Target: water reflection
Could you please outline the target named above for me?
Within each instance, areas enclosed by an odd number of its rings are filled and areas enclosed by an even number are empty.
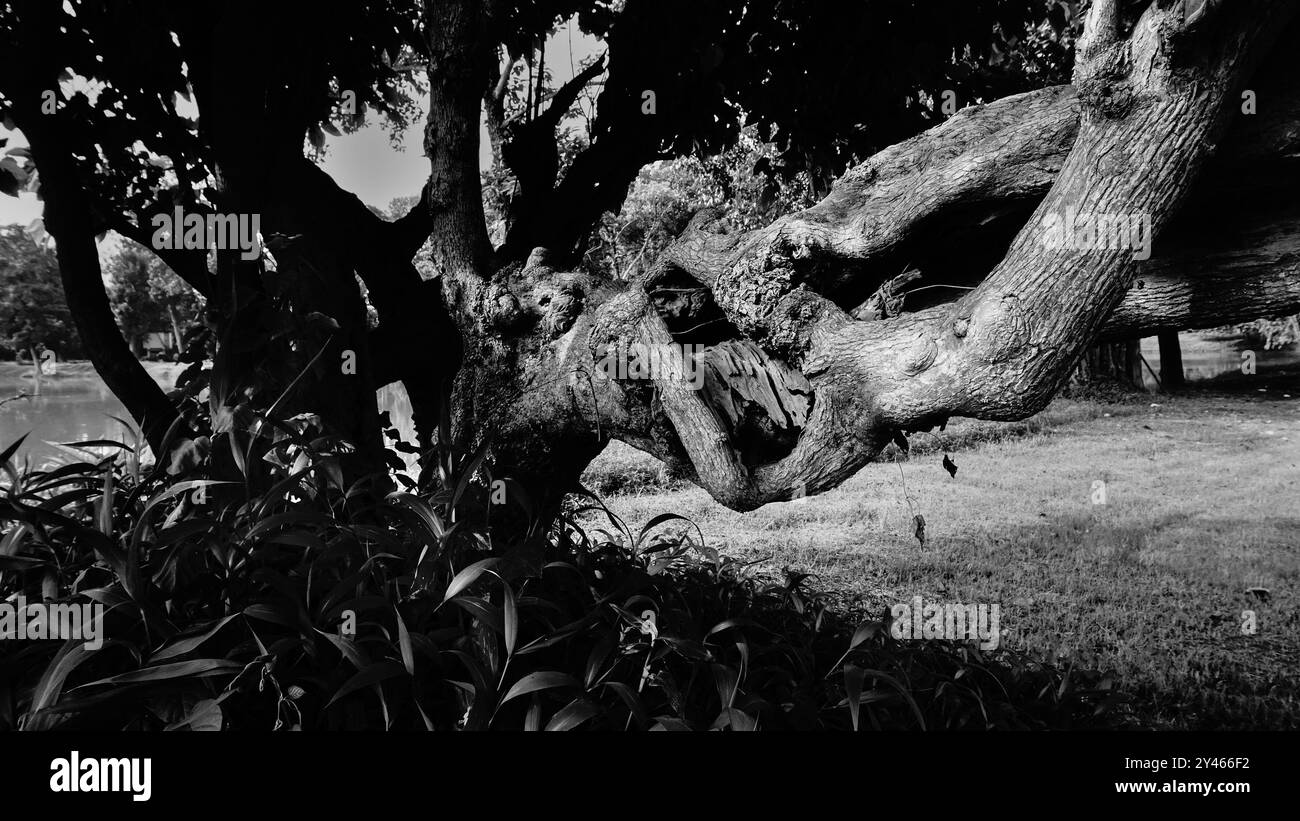
[[[1294,345],[1278,350],[1269,351],[1252,345],[1245,336],[1202,332],[1187,332],[1178,334],[1185,380],[1189,383],[1214,379],[1221,376],[1242,373],[1243,352],[1252,350],[1255,360],[1256,372],[1262,374],[1272,370],[1300,365],[1300,346]],[[1149,366],[1159,375],[1160,371],[1158,337],[1150,337],[1142,339],[1141,352]],[[1144,381],[1149,390],[1158,388],[1155,379],[1147,369],[1143,368]]]
[[[23,397],[0,406],[0,447],[6,447],[23,434],[30,434],[18,454],[19,459],[29,457],[36,468],[70,460],[73,455],[59,448],[56,444],[102,439],[130,442],[122,424],[111,417],[116,416],[129,422],[130,418],[124,407],[92,369],[82,363],[61,363],[57,375],[42,377],[41,395]],[[34,391],[30,368],[0,362],[0,400]],[[150,367],[154,379],[169,389],[179,370],[176,366]]]
[[[41,395],[22,398],[0,406],[0,450],[24,434],[31,432],[18,454],[18,458],[30,457],[35,468],[70,460],[73,456],[56,444],[102,439],[125,441],[123,425],[111,417],[132,421],[125,408],[87,363],[60,363],[58,375],[43,377]],[[378,393],[380,410],[388,410],[393,425],[407,442],[416,441],[410,400],[403,386],[399,383],[382,388]],[[35,390],[29,368],[11,363],[0,363],[0,400]],[[170,363],[146,363],[147,371],[164,390],[171,390],[183,366]],[[402,454],[411,468],[415,465],[415,456]]]

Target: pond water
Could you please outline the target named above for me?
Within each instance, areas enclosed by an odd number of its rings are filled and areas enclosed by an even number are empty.
[[[34,467],[71,460],[75,454],[58,445],[98,439],[108,439],[129,442],[122,423],[112,417],[132,422],[122,404],[106,386],[90,364],[85,362],[58,363],[56,374],[42,377],[41,395],[5,401],[20,394],[31,394],[35,390],[30,367],[0,361],[0,425],[0,451],[25,434],[30,434],[17,454],[18,458],[30,457]],[[380,409],[389,411],[392,422],[407,441],[414,441],[414,426],[409,399],[400,383],[379,390]],[[169,391],[185,366],[172,363],[147,362],[146,368],[157,383]]]
[[[1205,332],[1186,332],[1178,335],[1185,378],[1189,383],[1214,379],[1224,376],[1243,374],[1243,352],[1250,351],[1254,356],[1257,375],[1300,365],[1300,346],[1294,345],[1284,349],[1269,351],[1253,347],[1244,336],[1216,334]],[[1158,337],[1149,337],[1142,340],[1141,353],[1151,370],[1143,367],[1145,387],[1155,390],[1158,386],[1152,371],[1158,375],[1160,371]]]
[[[42,394],[0,404],[0,451],[25,433],[30,433],[18,457],[29,456],[35,467],[72,458],[59,444],[96,439],[122,439],[123,427],[113,416],[130,421],[124,408],[87,362],[59,363],[56,375],[43,378]],[[1249,348],[1244,338],[1217,336],[1201,333],[1180,334],[1186,378],[1189,382],[1205,380],[1241,371],[1241,352]],[[392,421],[407,441],[415,441],[410,402],[403,387],[397,383],[379,390],[380,409],[389,411]],[[34,390],[29,366],[0,362],[0,401]],[[1300,364],[1300,346],[1278,351],[1255,351],[1257,368],[1260,373]],[[183,366],[171,363],[145,363],[152,377],[165,389],[170,389]],[[1152,369],[1159,373],[1158,341],[1153,337],[1142,340],[1142,354]],[[1148,387],[1155,388],[1155,379],[1144,369]]]

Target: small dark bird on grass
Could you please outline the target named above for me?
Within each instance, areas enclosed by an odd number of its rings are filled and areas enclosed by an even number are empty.
[[[1246,589],[1246,593],[1254,596],[1262,602],[1267,603],[1271,597],[1271,591],[1265,588],[1259,587],[1254,587]]]

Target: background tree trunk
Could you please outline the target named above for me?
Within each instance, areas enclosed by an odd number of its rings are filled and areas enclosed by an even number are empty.
[[[1089,348],[1076,370],[1073,380],[1076,384],[1093,385],[1110,382],[1132,390],[1145,390],[1144,369],[1141,359],[1139,339],[1114,342],[1101,342]]]
[[[178,358],[183,348],[183,340],[179,321],[174,307],[169,305],[168,310],[169,319],[172,330],[172,344],[170,347],[170,354],[173,359]]]
[[[43,378],[42,363],[38,355],[36,347],[29,348],[32,359],[34,394],[38,396],[42,394],[43,386]]]
[[[1163,331],[1158,336],[1160,359],[1160,376],[1161,386],[1164,391],[1172,392],[1185,388],[1185,380],[1179,336],[1177,331]]]

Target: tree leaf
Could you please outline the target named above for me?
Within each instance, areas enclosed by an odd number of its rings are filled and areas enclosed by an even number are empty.
[[[394,609],[397,626],[399,642],[399,647],[404,667],[409,674],[415,676],[414,661],[414,653],[410,634],[400,613]]]
[[[539,671],[528,674],[515,683],[500,702],[499,706],[521,696],[540,691],[565,687],[581,688],[579,682],[570,675],[554,671]]]
[[[603,712],[599,706],[583,698],[578,698],[571,702],[555,714],[547,724],[544,731],[568,731]]]
[[[504,633],[504,627],[499,609],[494,607],[480,599],[468,597],[455,598],[452,603],[468,612],[476,619],[489,627],[497,633]]]
[[[219,620],[207,630],[196,635],[190,635],[177,640],[155,652],[150,659],[151,664],[185,654],[195,649],[217,633],[227,623],[241,615],[236,613]]]
[[[868,621],[859,625],[852,636],[849,647],[850,651],[875,635],[883,625],[880,621]]]
[[[359,670],[363,670],[371,666],[371,662],[359,644],[350,638],[339,636],[317,629],[316,631],[328,640]]]
[[[357,690],[406,673],[404,666],[394,661],[384,660],[375,663],[357,673],[338,690],[326,705],[326,709],[341,698]]]
[[[518,634],[518,614],[515,595],[510,585],[503,581],[504,588],[503,601],[503,633],[506,649],[507,657],[513,656]]]
[[[157,681],[188,677],[201,677],[244,669],[243,663],[222,659],[196,659],[187,661],[148,667],[98,680],[81,686],[76,690],[100,685],[136,683]]]
[[[488,558],[476,562],[461,570],[452,580],[448,586],[443,599],[444,603],[449,600],[469,586],[483,573],[501,560],[497,558]]]
[[[164,729],[171,731],[187,726],[193,731],[221,731],[223,724],[223,714],[219,702],[215,699],[203,699],[196,703],[193,709],[183,718],[169,725]]]
[[[64,643],[47,666],[34,691],[30,712],[34,713],[56,704],[67,676],[96,651],[88,649],[83,641],[73,639]]]
[[[853,730],[857,731],[859,727],[859,717],[862,689],[865,678],[865,673],[863,669],[851,664],[846,664],[843,669],[845,687],[847,698],[847,705],[850,713]]]
[[[6,464],[9,460],[17,451],[21,446],[29,434],[24,434],[0,453],[0,465]]]

